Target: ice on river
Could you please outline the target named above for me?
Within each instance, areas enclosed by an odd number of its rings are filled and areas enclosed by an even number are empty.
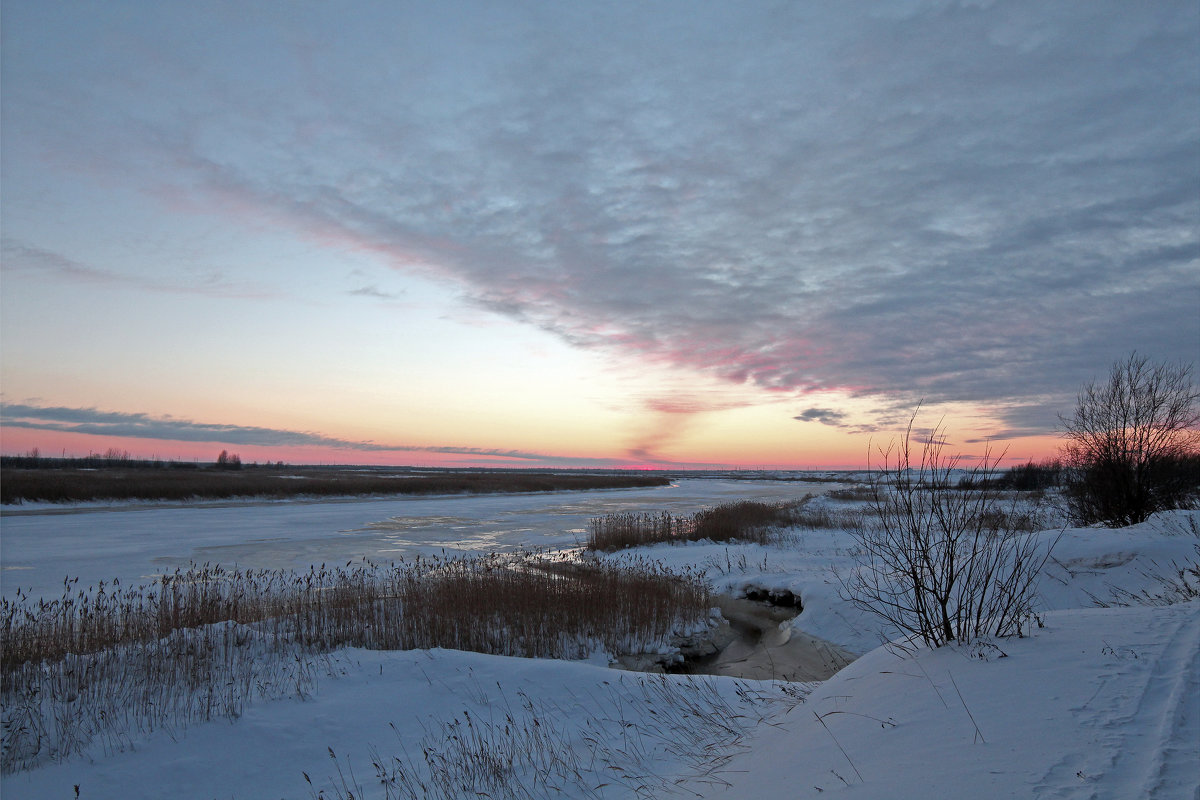
[[[87,586],[117,578],[125,585],[141,583],[193,563],[218,563],[226,567],[306,569],[311,565],[341,564],[364,557],[381,563],[419,555],[500,552],[528,549],[556,550],[575,547],[585,542],[590,519],[614,512],[668,512],[686,515],[707,506],[740,499],[775,501],[798,499],[808,492],[824,492],[836,485],[785,481],[686,479],[665,487],[508,495],[464,495],[371,499],[137,506],[5,508],[0,526],[0,593],[9,598],[18,587],[34,597],[58,597],[68,576]]]

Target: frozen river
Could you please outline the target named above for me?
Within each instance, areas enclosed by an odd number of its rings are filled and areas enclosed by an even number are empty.
[[[364,557],[383,562],[427,554],[570,548],[585,542],[590,518],[621,511],[690,513],[706,506],[739,499],[790,500],[835,488],[835,484],[775,481],[686,479],[667,487],[510,495],[467,495],[305,502],[285,502],[147,507],[129,506],[35,513],[7,508],[0,519],[0,594],[10,598],[19,586],[35,597],[59,597],[67,575],[87,585],[119,578],[124,585],[140,583],[195,562],[250,568],[307,569],[310,564],[341,564]]]

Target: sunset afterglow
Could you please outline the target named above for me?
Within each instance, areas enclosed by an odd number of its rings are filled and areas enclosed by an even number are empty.
[[[944,425],[954,452],[978,457],[987,447],[1010,462],[1052,457],[1059,414],[1069,410],[1079,386],[1134,349],[1160,361],[1194,361],[1200,351],[1200,15],[1195,3],[1041,3],[657,4],[330,3],[310,4],[3,2],[3,281],[0,291],[3,408],[0,447],[5,454],[82,455],[114,448],[140,458],[211,460],[225,448],[252,462],[531,467],[718,468],[856,468],[901,433],[919,404],[918,426]]]

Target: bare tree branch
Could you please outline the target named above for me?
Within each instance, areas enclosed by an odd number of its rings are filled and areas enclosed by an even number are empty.
[[[854,572],[842,578],[842,594],[862,610],[875,614],[907,636],[915,636],[933,647],[952,641],[966,643],[980,635],[1022,635],[1031,616],[1037,578],[1055,542],[1022,530],[1028,515],[1018,513],[1016,495],[1007,497],[996,481],[987,479],[1000,460],[988,451],[971,468],[961,469],[959,457],[944,455],[945,438],[940,424],[925,440],[919,453],[914,452],[913,419],[901,443],[879,451],[881,463],[873,472],[871,513],[854,533],[860,556]]]
[[[1192,384],[1192,365],[1154,363],[1135,352],[1113,364],[1107,383],[1090,382],[1081,389],[1073,415],[1061,418],[1064,428],[1063,460],[1068,468],[1068,501],[1072,515],[1085,525],[1098,522],[1115,527],[1139,523],[1157,511],[1184,506],[1194,501],[1200,481],[1200,393]]]

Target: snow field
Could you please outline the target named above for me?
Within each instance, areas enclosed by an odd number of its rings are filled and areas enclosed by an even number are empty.
[[[239,718],[146,736],[121,753],[95,750],[84,757],[4,777],[5,798],[71,797],[77,784],[82,798],[239,797],[429,797],[444,796],[438,787],[454,777],[470,781],[474,791],[525,797],[656,797],[683,790],[679,777],[701,795],[724,780],[723,763],[744,748],[752,730],[794,702],[799,689],[716,678],[665,677],[611,670],[605,658],[595,663],[511,658],[445,650],[392,652],[343,650],[310,699],[253,704]],[[468,770],[479,763],[491,763],[502,781],[495,783]],[[417,792],[405,794],[398,768],[410,767]],[[393,782],[391,788],[378,780],[377,771]],[[459,764],[468,771],[453,774]]]
[[[1200,694],[1200,601],[1161,608],[1079,609],[1047,613],[1043,627],[1024,639],[1006,639],[966,648],[952,646],[910,654],[879,647],[824,683],[782,722],[762,728],[751,750],[729,763],[732,785],[712,792],[711,797],[783,796],[808,797],[831,792],[846,798],[1000,798],[1023,797],[1084,798],[1194,798],[1200,783],[1200,725],[1196,699]]]
[[[439,756],[453,762],[452,737],[478,721],[517,733],[488,747],[512,754],[515,742],[540,759],[512,759],[514,796],[597,797],[689,797],[1008,798],[1198,798],[1200,789],[1200,601],[1187,599],[1188,566],[1200,562],[1199,512],[1174,512],[1126,529],[1067,529],[1062,534],[1040,585],[1039,611],[1030,636],[935,649],[880,647],[894,635],[841,599],[834,571],[854,568],[853,544],[844,531],[796,529],[772,545],[724,544],[659,545],[635,551],[671,568],[703,571],[718,591],[788,590],[802,597],[803,611],[786,626],[864,655],[820,685],[624,673],[593,663],[516,659],[440,650],[403,652],[342,651],[309,698],[255,703],[233,722],[218,721],[133,737],[119,753],[96,746],[84,757],[2,777],[5,798],[71,797],[77,784],[82,797],[342,797],[403,798],[398,766],[432,781]],[[701,716],[716,722],[713,734],[684,734]],[[553,732],[550,738],[528,739],[530,725]]]

